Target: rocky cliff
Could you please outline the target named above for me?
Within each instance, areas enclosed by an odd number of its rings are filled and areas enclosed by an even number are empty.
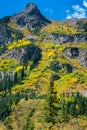
[[[21,26],[27,26],[31,28],[38,28],[46,25],[50,23],[51,23],[51,21],[44,17],[40,12],[38,8],[35,4],[31,3],[27,5],[25,9],[26,10],[24,10],[20,13],[17,14],[12,17],[12,20],[17,24]]]

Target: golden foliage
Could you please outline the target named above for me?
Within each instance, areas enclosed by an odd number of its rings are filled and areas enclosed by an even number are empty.
[[[11,49],[17,48],[31,44],[31,42],[23,39],[21,40],[15,41],[10,44],[9,44],[7,48],[9,49],[7,50],[13,50]]]

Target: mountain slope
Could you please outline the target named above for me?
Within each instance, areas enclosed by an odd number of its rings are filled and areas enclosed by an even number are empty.
[[[9,21],[4,23],[3,29],[4,27],[5,31],[8,26],[11,30],[11,34],[9,38],[12,38],[12,41],[6,41],[5,39],[5,44],[1,43],[0,48],[0,109],[0,129],[3,130],[64,130],[86,130],[87,128],[87,41],[87,32],[86,28],[87,20],[85,19],[77,19],[73,24],[72,20],[68,21],[64,21],[58,22],[53,21],[50,23],[47,19],[42,16],[37,7],[37,6],[31,3],[27,5],[26,9],[22,12],[11,17]],[[24,19],[19,22],[17,21],[22,18]]]

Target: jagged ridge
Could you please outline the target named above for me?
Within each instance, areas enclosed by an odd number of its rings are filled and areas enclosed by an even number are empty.
[[[18,14],[13,16],[12,19],[15,23],[21,26],[27,26],[31,28],[38,28],[46,25],[50,23],[51,23],[51,21],[45,18],[40,12],[38,8],[35,4],[31,3],[29,3],[28,5],[27,3],[26,9],[22,11],[22,12]]]

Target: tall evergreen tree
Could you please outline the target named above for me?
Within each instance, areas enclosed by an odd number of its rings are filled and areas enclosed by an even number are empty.
[[[24,67],[23,65],[23,68],[22,68],[20,76],[21,76],[21,80],[23,80],[24,76],[25,76]]]

